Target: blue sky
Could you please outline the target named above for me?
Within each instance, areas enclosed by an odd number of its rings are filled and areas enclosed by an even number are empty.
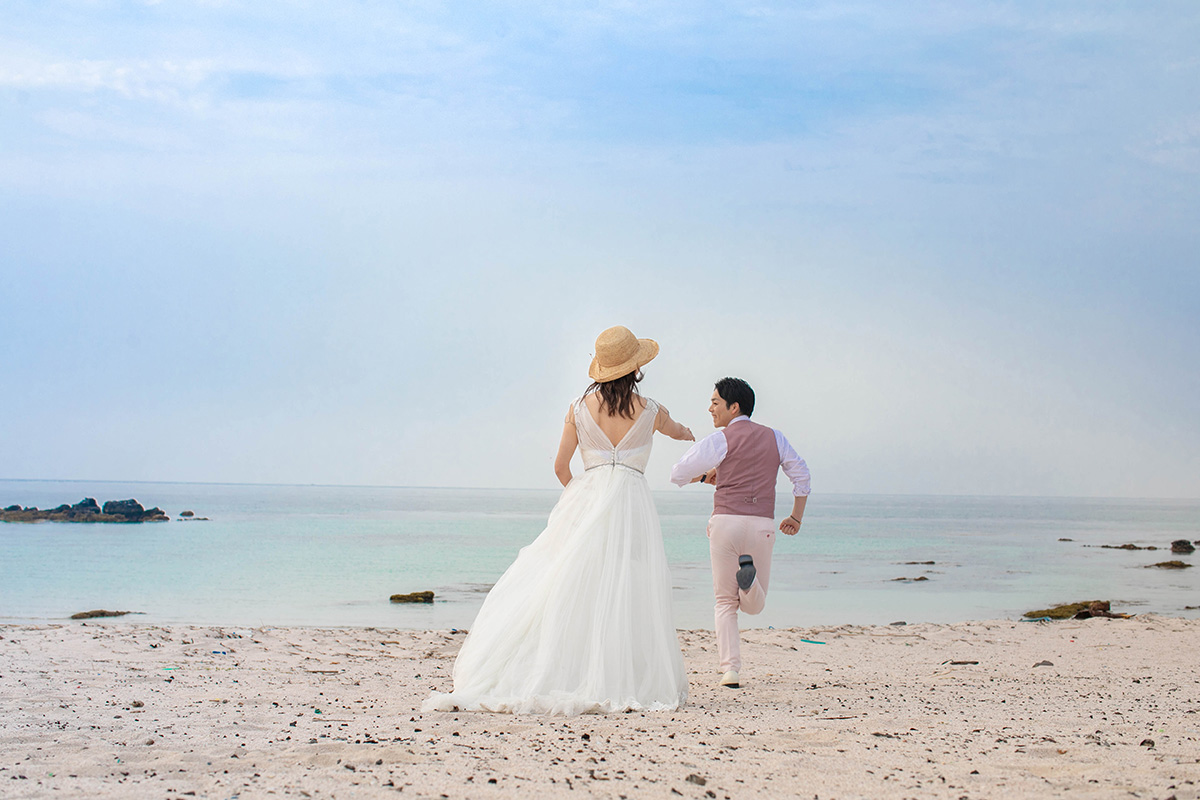
[[[526,487],[554,486],[551,463],[565,406],[582,390],[595,334],[618,322],[663,345],[643,388],[700,432],[713,379],[737,373],[757,386],[761,421],[783,428],[812,465],[815,491],[1200,497],[1200,55],[1200,9],[1193,4],[860,3],[302,4],[154,2],[7,3],[0,24],[0,316],[0,477]],[[660,488],[680,445],[661,441],[650,479]]]

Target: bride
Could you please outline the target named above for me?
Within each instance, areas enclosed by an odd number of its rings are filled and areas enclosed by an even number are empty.
[[[639,394],[640,368],[658,355],[658,344],[617,325],[600,334],[589,373],[594,382],[568,410],[554,470],[565,487],[542,533],[526,547],[490,591],[455,662],[452,693],[434,693],[423,703],[423,710],[564,714],[676,709],[686,701],[687,687],[681,653],[671,613],[671,585],[657,513],[644,474],[655,430],[677,440],[695,441],[691,431],[671,418],[666,408]],[[569,463],[578,448],[586,471],[573,477]]]

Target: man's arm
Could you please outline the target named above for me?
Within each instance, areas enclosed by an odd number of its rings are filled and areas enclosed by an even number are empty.
[[[719,465],[727,453],[727,443],[723,431],[717,431],[693,445],[673,467],[671,473],[671,481],[678,486],[683,486],[694,481]]]
[[[776,430],[775,432],[780,458],[780,466],[793,484],[793,508],[790,516],[781,522],[779,530],[786,535],[795,535],[800,528],[808,496],[811,490],[809,470],[804,460],[800,458],[783,434]]]
[[[779,530],[786,535],[794,535],[799,531],[808,495],[794,496],[793,509],[790,516],[784,519],[780,524]]]

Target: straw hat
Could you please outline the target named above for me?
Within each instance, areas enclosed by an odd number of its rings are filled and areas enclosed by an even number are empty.
[[[633,372],[655,358],[659,350],[659,345],[653,339],[639,339],[625,326],[614,326],[602,332],[597,338],[595,345],[595,355],[589,370],[589,375],[595,382],[609,382]]]

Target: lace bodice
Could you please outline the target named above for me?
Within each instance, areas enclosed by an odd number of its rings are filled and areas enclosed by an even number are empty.
[[[586,470],[613,464],[623,465],[640,473],[644,473],[650,454],[656,419],[659,407],[653,399],[645,398],[646,406],[632,426],[615,447],[593,418],[583,399],[579,398],[575,403],[574,414],[580,452]]]

